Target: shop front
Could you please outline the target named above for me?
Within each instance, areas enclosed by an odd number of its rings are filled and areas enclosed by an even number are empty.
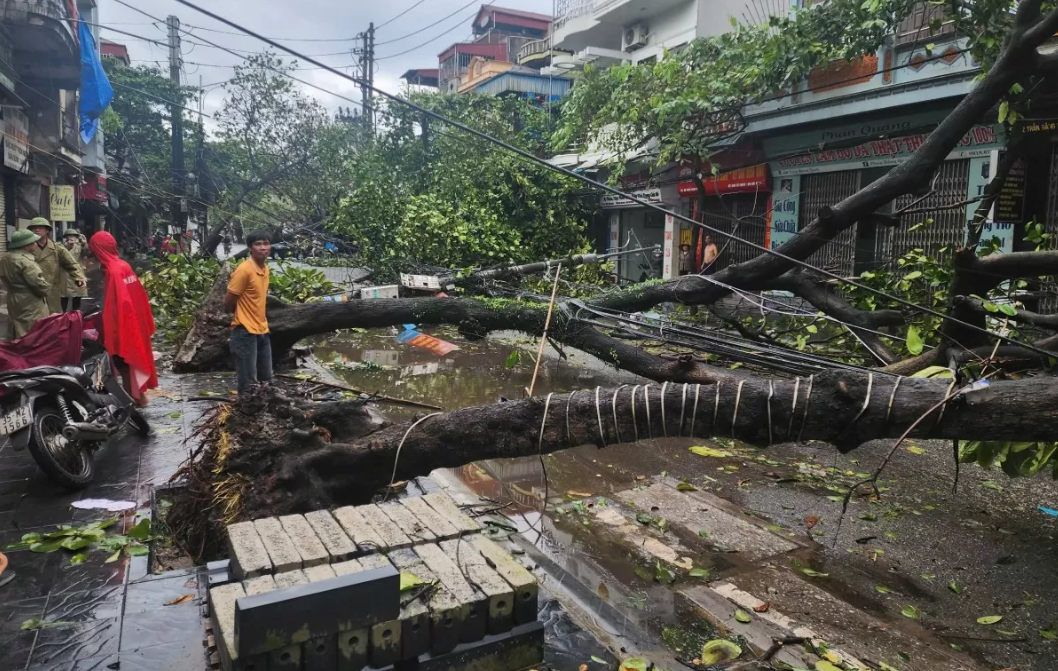
[[[622,281],[638,282],[665,277],[665,267],[671,260],[671,251],[666,245],[666,215],[640,205],[631,199],[615,195],[606,195],[600,199],[600,208],[609,214],[610,232],[608,251],[613,252],[657,247],[659,251],[650,250],[617,258],[617,274]],[[648,172],[623,178],[620,183],[621,189],[640,200],[670,209],[677,198],[675,186],[655,186],[653,178]],[[665,259],[665,252],[669,252],[670,258]]]
[[[772,179],[777,188],[768,211],[766,239],[768,248],[778,248],[811,223],[822,207],[834,205],[887,174],[890,169],[907,161],[948,113],[941,111],[906,116],[894,121],[856,123],[764,139]],[[890,265],[910,250],[920,248],[932,254],[943,255],[965,240],[968,223],[975,211],[976,205],[952,207],[978,197],[995,169],[1005,136],[1001,124],[980,124],[971,129],[930,179],[928,196],[903,195],[881,211],[893,213],[914,205],[895,228],[883,228],[869,222],[860,222],[846,230],[808,260],[815,264],[847,276]],[[985,237],[994,240],[998,250],[1008,252],[1014,249],[1014,224],[990,220],[986,225]]]

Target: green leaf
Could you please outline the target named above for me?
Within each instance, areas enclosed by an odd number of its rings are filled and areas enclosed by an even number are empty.
[[[704,530],[699,530],[698,535],[703,538],[708,538],[710,534],[709,533],[708,531]]]
[[[74,551],[86,548],[91,542],[89,538],[81,537],[70,537],[61,542],[61,544],[64,549]]]
[[[998,122],[1003,123],[1006,119],[1008,115],[1009,109],[1009,102],[1005,100],[1000,103],[998,114]]]
[[[908,328],[906,344],[908,350],[911,354],[916,356],[922,353],[924,349],[924,344],[917,329],[913,326]]]
[[[72,566],[83,564],[88,558],[88,553],[79,553],[72,556],[69,563]]]
[[[521,352],[518,350],[513,350],[508,357],[506,361],[505,365],[508,370],[512,369],[521,363]]]
[[[752,622],[752,617],[748,613],[741,609],[737,609],[734,616],[738,622],[746,624]]]
[[[990,480],[985,481],[981,482],[981,486],[995,491],[1002,491],[1003,487],[994,481]]]
[[[916,455],[921,455],[926,454],[926,450],[920,447],[914,446],[910,446],[905,449],[909,452]]]
[[[804,574],[810,577],[817,577],[822,578],[829,577],[829,573],[821,573],[809,568],[803,568],[802,571]]]
[[[928,378],[953,379],[954,375],[951,369],[943,366],[931,366],[912,375],[913,378]]]
[[[918,619],[920,614],[919,609],[913,605],[907,605],[902,608],[901,613],[904,616],[911,619]]]
[[[145,541],[150,538],[151,530],[151,522],[149,518],[144,518],[128,531],[127,535],[134,540]]]
[[[40,542],[42,538],[40,533],[28,533],[21,536],[21,541],[27,543],[33,543]]]
[[[676,487],[677,491],[699,491],[699,489],[693,485],[689,483],[685,482],[679,482]]]
[[[879,593],[884,594],[889,594],[893,591],[891,589],[883,585],[876,585],[875,588]]]
[[[869,513],[865,513],[860,515],[859,514],[859,519],[866,521],[873,522],[877,521],[877,516],[873,514]]]
[[[912,281],[921,277],[924,274],[920,271],[914,271],[909,273],[903,278],[908,281]]]
[[[999,622],[1004,618],[1000,615],[992,615],[988,616],[979,617],[977,620],[978,623],[984,625],[991,625],[995,624]]]
[[[104,563],[111,563],[117,561],[120,557],[122,551],[120,548],[107,558]]]
[[[39,543],[33,543],[29,548],[30,552],[37,553],[51,553],[57,551],[62,547],[63,541],[61,540],[52,540]]]
[[[415,588],[426,583],[412,573],[400,572],[400,592],[404,592]]]
[[[649,525],[655,521],[655,519],[653,516],[643,513],[638,513],[636,516],[636,521],[640,523],[640,524]]]
[[[690,577],[701,578],[706,578],[710,575],[708,569],[700,568],[695,568],[690,570],[689,575]]]
[[[742,654],[742,649],[736,644],[730,641],[723,639],[715,639],[707,642],[703,647],[700,658],[703,666],[711,666],[733,661],[739,658]]]
[[[999,311],[1006,315],[1010,317],[1017,317],[1017,310],[1014,305],[1006,304],[999,304],[998,307]]]
[[[1039,630],[1039,636],[1045,640],[1054,641],[1058,640],[1058,628],[1052,627],[1053,628]]]
[[[831,662],[826,660],[817,660],[814,665],[815,671],[842,671],[842,669]]]
[[[38,618],[32,618],[24,621],[20,624],[20,629],[26,631],[35,631],[43,628],[44,624],[42,620]]]
[[[688,448],[691,453],[704,457],[719,458],[724,458],[732,456],[730,452],[706,446],[692,446]]]
[[[960,586],[954,581],[948,582],[948,589],[956,594],[962,594],[964,589]]]
[[[989,312],[994,313],[999,311],[998,305],[989,301],[985,301],[983,304],[984,309]]]
[[[149,554],[149,548],[144,545],[138,544],[131,544],[127,546],[126,550],[129,555],[133,557],[141,556],[145,556]]]
[[[640,658],[630,658],[621,662],[619,671],[648,671],[649,663],[647,660]]]

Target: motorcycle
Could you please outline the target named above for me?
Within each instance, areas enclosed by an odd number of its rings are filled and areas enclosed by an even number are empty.
[[[81,364],[76,366],[39,366],[22,370],[0,372],[0,438],[8,438],[15,450],[28,449],[42,471],[58,485],[73,490],[84,488],[92,481],[95,471],[94,457],[113,435],[129,424],[141,436],[148,436],[151,428],[117,376],[111,357],[91,335],[99,333],[100,314],[85,316]]]

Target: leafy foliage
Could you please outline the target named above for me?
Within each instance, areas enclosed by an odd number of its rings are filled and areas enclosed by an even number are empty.
[[[33,553],[48,554],[62,550],[74,553],[70,557],[70,565],[77,565],[85,562],[91,551],[98,550],[108,553],[107,563],[115,561],[124,553],[128,556],[144,556],[150,552],[145,543],[153,540],[150,520],[144,517],[124,535],[107,535],[105,531],[119,521],[113,518],[90,523],[82,527],[76,527],[69,525],[60,525],[55,531],[44,533],[35,532],[24,534],[19,542],[7,545],[5,549],[11,551],[28,550]],[[35,628],[26,624],[22,628]]]
[[[322,272],[311,268],[306,268],[280,263],[278,269],[270,275],[269,292],[285,302],[298,303],[303,303],[315,298],[334,293],[335,287]]]
[[[402,107],[392,105],[384,110],[385,127],[352,161],[354,176],[348,195],[343,201],[329,227],[360,245],[363,262],[385,276],[409,260],[447,268],[464,268],[528,262],[586,250],[585,228],[590,206],[582,197],[580,185],[567,178],[531,166],[494,145],[453,131],[435,128]],[[528,151],[541,152],[548,136],[549,113],[513,100],[474,95],[464,96],[418,93],[411,96],[415,103],[463,122]]]
[[[156,323],[164,338],[171,342],[179,342],[191,328],[195,313],[203,303],[219,272],[220,266],[216,260],[209,258],[204,259],[175,254],[158,261],[153,269],[142,274],[141,281],[149,297]]]

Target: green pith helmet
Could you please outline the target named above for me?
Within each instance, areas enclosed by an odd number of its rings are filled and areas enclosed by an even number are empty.
[[[41,217],[37,217],[32,219],[30,223],[28,228],[39,227],[46,227],[49,229],[53,229],[51,222],[45,218]]]
[[[78,229],[74,228],[70,228],[65,231],[64,237],[79,237],[80,233]]]
[[[41,237],[29,230],[24,229],[14,232],[8,242],[8,248],[12,250],[22,248],[38,241]]]

